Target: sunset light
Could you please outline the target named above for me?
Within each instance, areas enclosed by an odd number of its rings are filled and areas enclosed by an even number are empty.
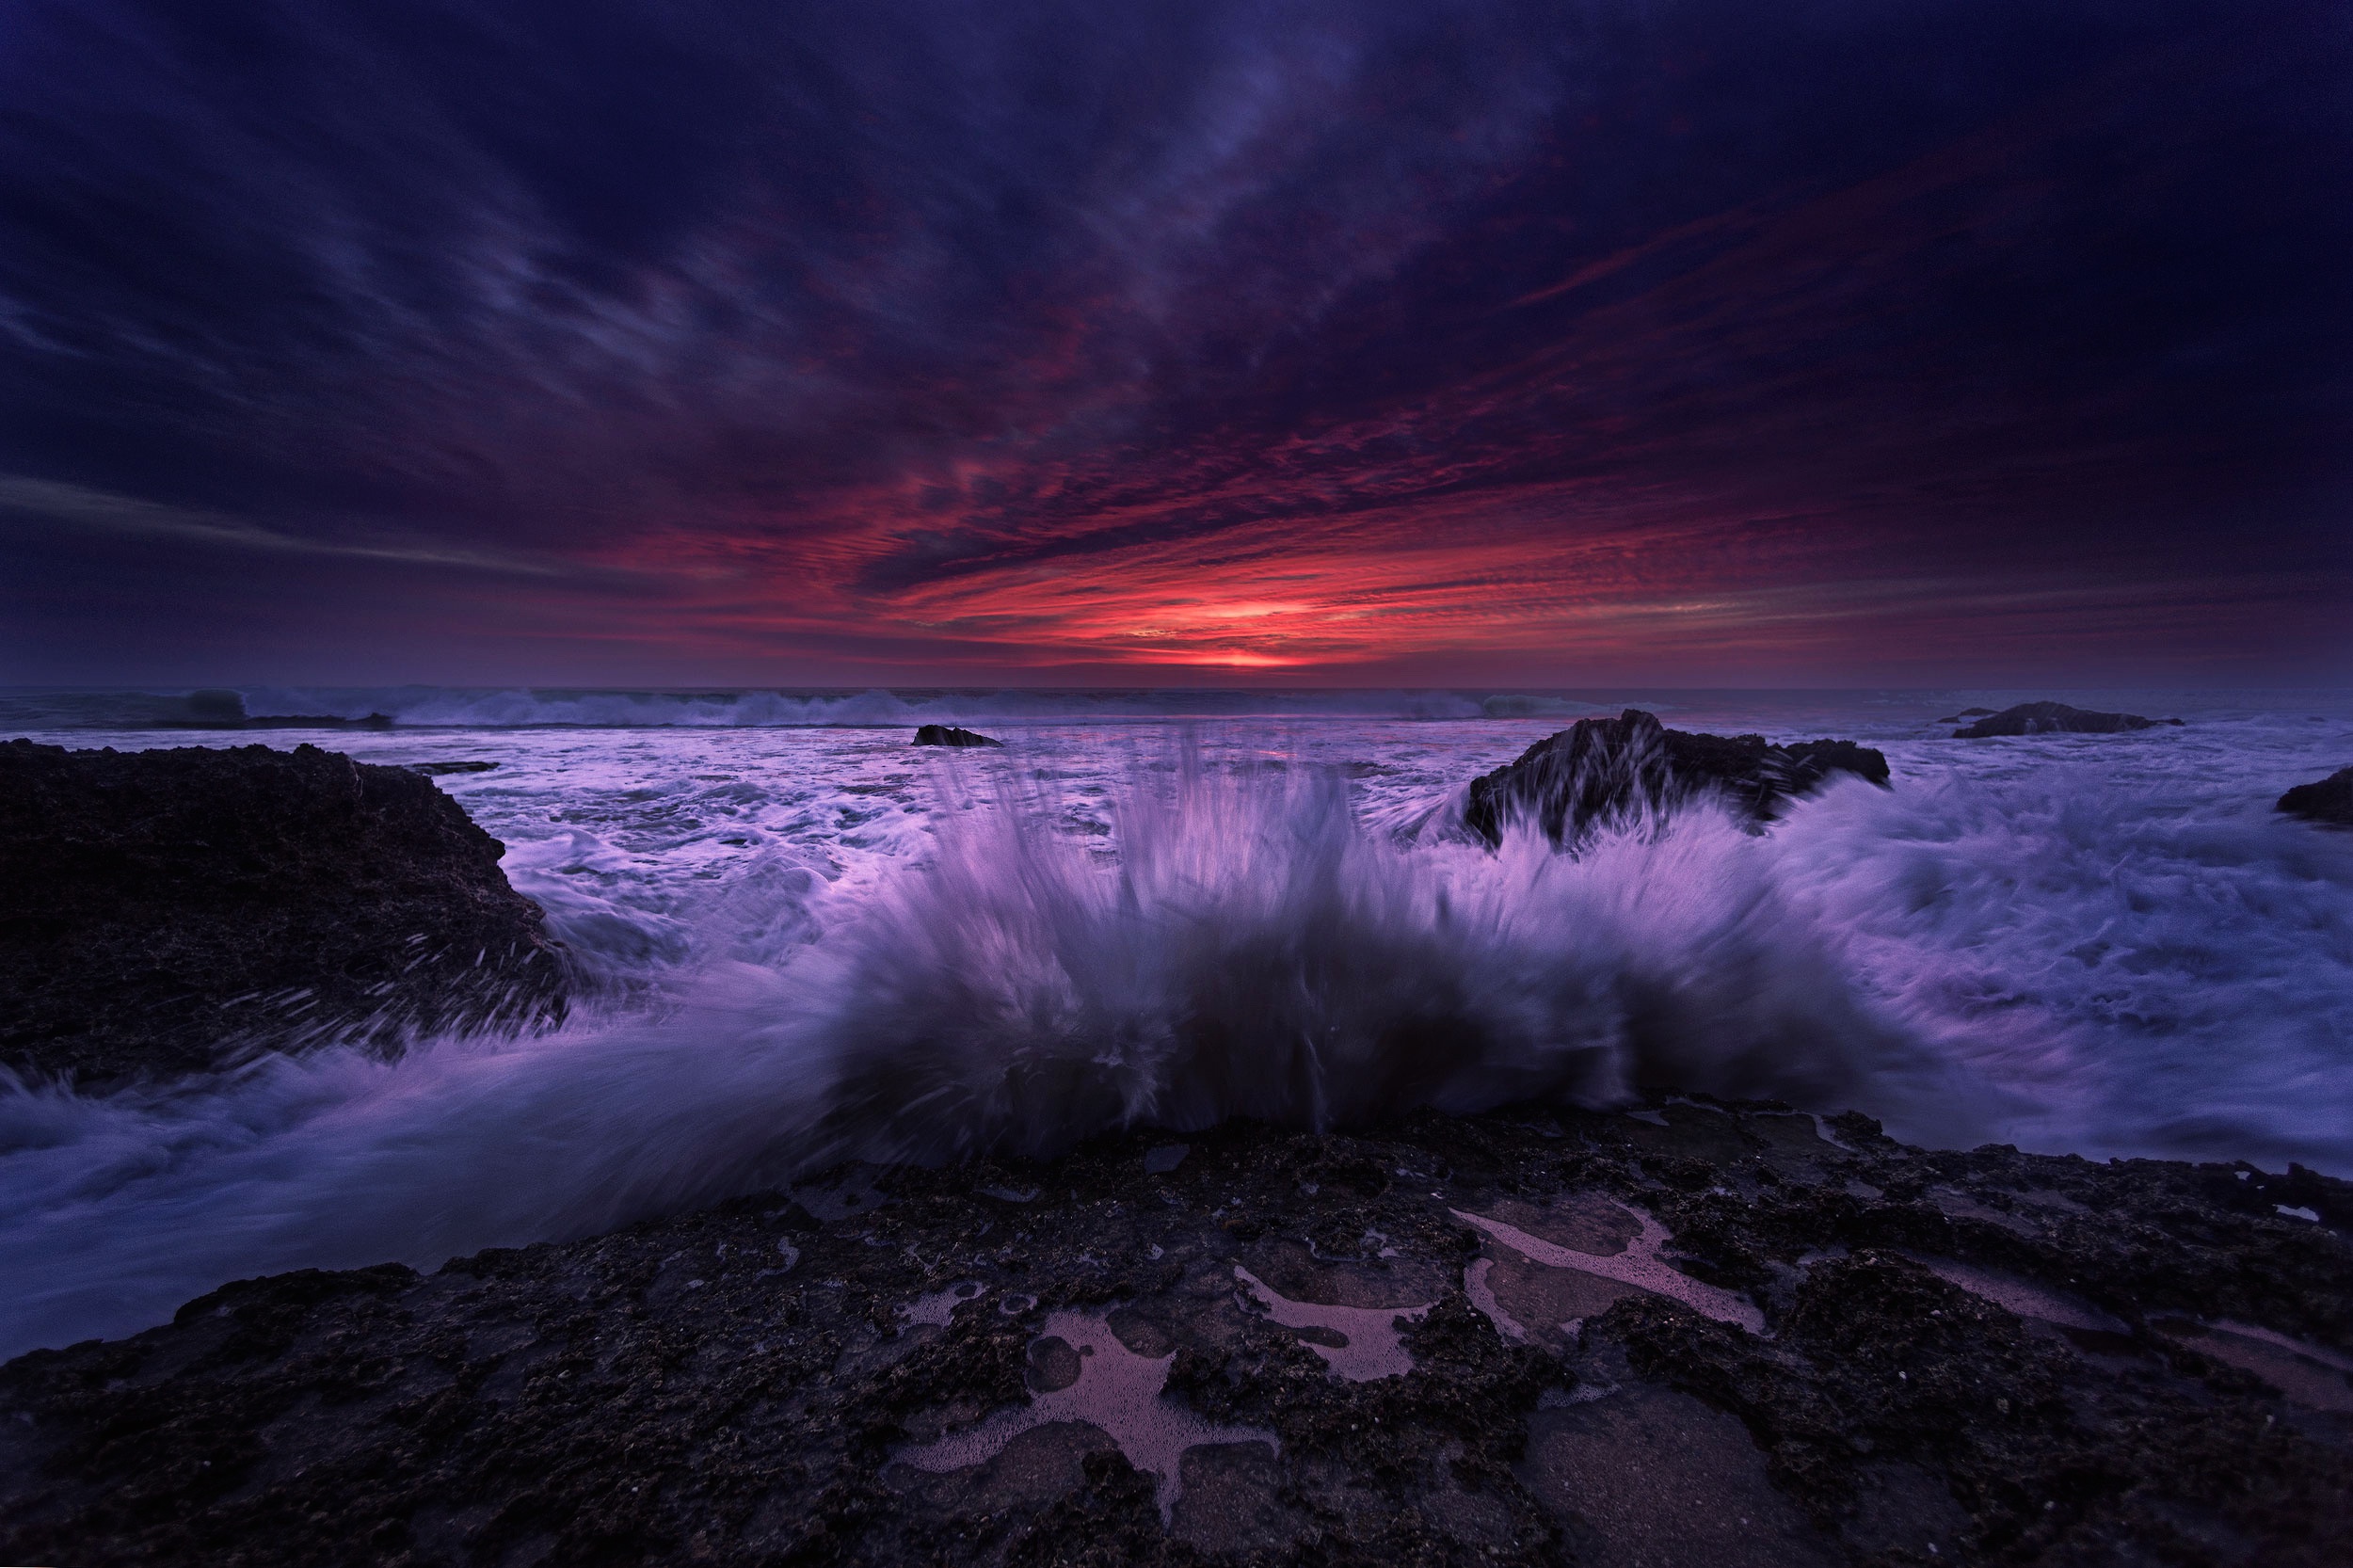
[[[1077,97],[971,77],[942,36],[911,27],[884,74],[935,85],[809,120],[850,35],[766,21],[720,49],[681,23],[650,49],[701,87],[607,104],[594,44],[573,40],[520,67],[487,32],[401,69],[547,83],[541,109],[434,122],[430,201],[370,161],[371,132],[323,95],[303,135],[182,139],[171,154],[221,197],[151,216],[170,284],[70,225],[0,248],[17,374],[0,456],[1,623],[20,674],[68,681],[139,670],[590,680],[656,673],[680,680],[1081,680],[1215,667],[1335,683],[1656,677],[1705,682],[1994,678],[2053,659],[2083,674],[2291,678],[2341,667],[2334,611],[2353,589],[2340,392],[2350,336],[2347,207],[2318,196],[2353,157],[2340,117],[2313,115],[2344,41],[2317,11],[2283,6],[2262,29],[2201,11],[2084,25],[1998,3],[1915,17],[1917,53],[1820,52],[1801,30],[1701,5],[1641,13],[1641,44],[1479,12],[1385,13],[1343,48],[1304,18],[1135,22],[1039,65]],[[162,146],[124,132],[27,142],[0,180],[80,191],[150,189]],[[1156,104],[1159,130],[1089,155],[1094,94],[1187,58]],[[133,53],[114,96],[209,125],[208,88]],[[78,46],[36,28],[11,57],[28,117],[77,71]],[[627,158],[598,151],[632,114]],[[1479,59],[1460,75],[1401,62]]]
[[[2344,1568],[2353,1523],[2353,2],[2311,0],[10,0],[0,17],[0,1563],[271,1568]]]

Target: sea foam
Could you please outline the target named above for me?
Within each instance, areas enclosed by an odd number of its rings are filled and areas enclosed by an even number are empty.
[[[226,1077],[88,1096],[37,1084],[0,1091],[0,1352],[137,1329],[223,1281],[293,1267],[440,1261],[485,1246],[565,1237],[785,1181],[835,1161],[1049,1153],[1135,1122],[1191,1129],[1232,1114],[1337,1128],[1424,1104],[1462,1112],[1532,1097],[1609,1107],[1653,1086],[1870,1112],[1910,1140],[1951,1145],[2001,1137],[2043,1149],[2252,1158],[2353,1169],[2353,842],[2273,817],[2260,793],[2286,752],[2248,764],[2195,730],[2164,738],[1895,746],[1896,790],[1837,783],[1760,837],[1707,808],[1625,826],[1567,856],[1522,831],[1493,854],[1449,828],[1462,776],[1515,751],[1520,735],[1428,725],[1379,738],[1250,728],[1208,744],[1038,731],[1003,754],[915,757],[893,736],[464,737],[503,765],[455,783],[474,814],[510,842],[509,870],[607,985],[563,1032],[520,1040],[430,1039],[390,1064],[347,1050],[257,1061]],[[373,758],[410,744],[395,734],[351,742]]]

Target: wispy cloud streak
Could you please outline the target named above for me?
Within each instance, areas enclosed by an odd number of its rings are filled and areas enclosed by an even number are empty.
[[[1960,676],[1997,659],[2318,671],[2345,653],[2313,598],[2353,579],[2353,39],[2328,7],[2166,0],[2126,12],[1999,0],[1901,8],[1534,0],[1426,6],[957,4],[368,7],[86,0],[27,8],[0,73],[0,592],[49,667],[104,677],[204,664],[219,632],[185,582],[218,575],[293,679],[345,621],[383,661],[454,641],[544,675],[627,646],[726,680],[1216,671],[1437,680],[1457,669],[1752,668],[1762,679],[1856,679],[1897,660]],[[130,616],[146,628],[135,670],[111,630]]]

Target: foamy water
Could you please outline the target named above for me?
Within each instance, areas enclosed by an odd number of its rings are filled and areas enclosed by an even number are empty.
[[[34,737],[78,746],[321,743],[374,761],[496,760],[440,783],[508,846],[507,870],[600,984],[568,1030],[527,1041],[437,1041],[389,1065],[344,1053],[259,1063],[232,1077],[88,1097],[40,1085],[0,1090],[0,1352],[135,1330],[224,1280],[294,1267],[439,1261],[482,1246],[567,1236],[779,1181],[833,1160],[1052,1152],[1082,1135],[1138,1121],[1189,1129],[1235,1112],[1336,1127],[1414,1102],[1467,1110],[1534,1096],[1608,1106],[1655,1084],[1871,1112],[1914,1141],[2353,1167],[2353,841],[2275,815],[2279,791],[2353,761],[2353,706],[2341,697],[2104,694],[2076,701],[2186,717],[2184,730],[1961,744],[1929,720],[2007,694],[1804,696],[1346,694],[1284,699],[1211,695],[248,693],[249,712],[392,713],[397,728],[250,735],[108,730],[143,699],[119,694],[0,699]],[[1462,783],[1577,716],[1641,700],[1676,728],[1856,737],[1889,752],[1896,789],[1839,784],[1759,838],[1704,809],[1567,858],[1523,836],[1493,855],[1446,831]],[[914,751],[908,724],[974,722],[1009,741],[1002,752]]]

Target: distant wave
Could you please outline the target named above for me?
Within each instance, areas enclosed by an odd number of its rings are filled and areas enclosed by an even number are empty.
[[[401,727],[481,728],[757,728],[913,726],[927,723],[1056,724],[1182,718],[1336,717],[1451,719],[1555,717],[1563,720],[1618,710],[1614,697],[1587,700],[1540,693],[1420,690],[1269,692],[1160,690],[904,690],[824,691],[382,687],[232,687],[248,716],[258,719],[308,716],[356,722],[380,713]],[[185,692],[0,692],[0,726],[14,729],[156,728],[193,717]]]

